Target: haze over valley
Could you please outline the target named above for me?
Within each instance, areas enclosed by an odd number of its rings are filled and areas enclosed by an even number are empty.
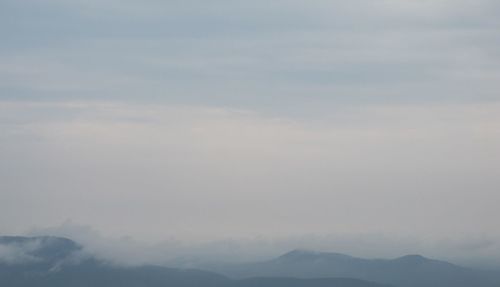
[[[115,0],[1,0],[0,13],[0,285],[11,287],[165,286],[262,287],[332,287],[422,287],[497,286],[500,267],[500,81],[500,1],[494,0]]]

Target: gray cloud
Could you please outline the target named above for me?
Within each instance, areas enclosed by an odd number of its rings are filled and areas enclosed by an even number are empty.
[[[4,244],[0,243],[0,263],[7,264],[11,264],[13,265],[18,264],[31,263],[40,261],[40,258],[33,255],[33,251],[38,249],[40,245],[40,241],[32,241],[32,242],[20,244],[16,243],[10,244]]]
[[[495,87],[500,68],[500,59],[497,52],[498,6],[492,1],[369,1],[344,1],[251,1],[216,1],[209,4],[201,1],[144,1],[140,2],[90,1],[75,1],[70,4],[62,1],[6,1],[6,21],[11,18],[6,34],[22,46],[1,52],[2,69],[0,78],[3,99],[95,99],[234,106],[274,112],[317,113],[322,107],[348,103],[357,104],[420,102],[459,102],[496,101]],[[23,43],[25,39],[42,42],[36,45],[31,42]],[[19,21],[18,15],[25,15],[25,21]],[[31,4],[40,9],[27,9]]]

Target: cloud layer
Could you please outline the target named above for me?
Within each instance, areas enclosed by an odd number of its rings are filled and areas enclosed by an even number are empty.
[[[466,102],[484,102],[497,101],[497,79],[500,74],[497,33],[500,24],[497,17],[500,10],[497,3],[491,0],[471,1],[374,1],[357,0],[353,1],[233,1],[181,1],[71,1],[5,1],[2,17],[4,33],[8,40],[0,51],[0,79],[1,97],[5,99],[47,100],[90,99],[159,102],[173,104],[227,106],[277,113],[308,114],[328,111],[330,107],[340,104]]]

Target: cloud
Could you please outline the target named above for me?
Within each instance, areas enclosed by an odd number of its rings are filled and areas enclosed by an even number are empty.
[[[228,106],[277,113],[328,113],[320,108],[347,104],[485,102],[497,100],[495,80],[500,72],[500,58],[497,52],[498,5],[491,1],[358,1],[238,1],[216,1],[209,4],[199,1],[125,1],[76,1],[69,3],[61,1],[8,1],[4,19],[12,19],[6,25],[13,47],[1,51],[0,87],[2,99],[31,100],[49,99],[78,100],[89,99],[139,101],[149,103]],[[28,8],[27,5],[34,5],[41,9]],[[24,22],[18,19],[26,13]]]
[[[41,259],[32,254],[40,247],[40,241],[29,241],[31,242],[23,243],[19,244],[19,243],[6,244],[0,243],[0,263],[12,265],[19,264],[32,263],[39,262]]]

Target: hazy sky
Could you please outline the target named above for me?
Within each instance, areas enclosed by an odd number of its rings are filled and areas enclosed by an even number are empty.
[[[127,236],[151,242],[164,240],[207,241],[234,238],[263,238],[342,234],[376,234],[386,238],[408,237],[426,241],[474,239],[471,248],[484,256],[500,251],[500,93],[500,2],[496,0],[280,0],[229,1],[184,0],[172,1],[92,0],[1,0],[0,9],[0,234],[24,233],[34,229],[59,226],[68,220],[85,225],[107,236]]]

